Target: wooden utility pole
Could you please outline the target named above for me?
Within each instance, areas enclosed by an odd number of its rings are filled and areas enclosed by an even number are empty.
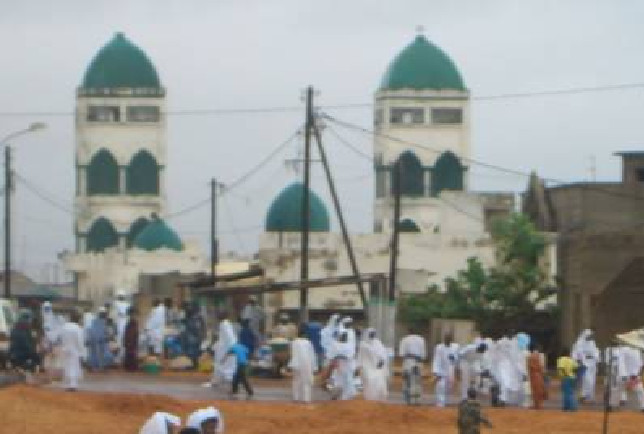
[[[11,148],[7,145],[5,148],[5,210],[5,251],[4,276],[5,298],[9,299],[11,296],[11,203],[12,181],[11,156]]]
[[[304,171],[302,206],[301,211],[301,257],[300,282],[304,283],[308,280],[308,258],[309,242],[310,220],[310,159],[311,135],[313,124],[313,86],[308,86],[306,92],[306,107],[305,132],[304,136],[305,140],[304,144],[305,148]],[[299,319],[300,323],[306,323],[309,321],[308,300],[308,289],[304,285],[300,290],[300,306]]]
[[[389,291],[389,302],[395,302],[395,297],[397,270],[399,239],[400,215],[401,183],[401,170],[400,159],[394,165],[393,181],[394,191],[394,209],[393,230],[391,244]]]
[[[218,243],[217,232],[217,193],[218,183],[214,177],[211,181],[211,276],[214,283],[216,276],[216,267],[219,261]]]
[[[362,282],[359,279],[360,275],[347,228],[345,222],[332,176],[324,148],[322,144],[321,135],[318,127],[314,122],[313,130],[321,160],[325,171],[326,178],[328,183],[334,206],[338,219],[340,225],[344,243],[346,247],[349,261],[352,268],[353,275],[356,277],[356,284],[362,301],[365,317],[368,318],[368,304],[367,299]]]

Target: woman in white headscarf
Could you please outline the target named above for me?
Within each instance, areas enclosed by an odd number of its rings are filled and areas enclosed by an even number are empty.
[[[377,338],[375,329],[370,328],[365,331],[364,339],[360,343],[358,358],[358,363],[361,368],[363,381],[363,395],[366,400],[383,401],[387,401],[387,353],[385,348],[381,341]]]
[[[180,418],[172,414],[161,412],[155,412],[146,422],[141,429],[139,434],[171,434],[175,432],[173,427],[178,427],[182,424]]]
[[[204,409],[200,409],[192,413],[187,420],[186,427],[196,429],[202,434],[219,434],[224,432],[224,422],[223,417],[219,411],[213,407],[209,407]]]
[[[328,356],[335,341],[338,330],[338,326],[339,314],[333,314],[329,319],[325,327],[321,330],[320,343],[324,351],[326,358],[327,364],[329,360]]]

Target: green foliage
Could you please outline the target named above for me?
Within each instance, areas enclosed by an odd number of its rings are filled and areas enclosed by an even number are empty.
[[[484,330],[498,323],[515,323],[521,318],[534,317],[536,304],[548,297],[546,277],[539,266],[539,260],[545,251],[546,241],[525,215],[515,214],[506,219],[496,221],[492,229],[492,237],[496,245],[497,263],[493,266],[486,269],[476,257],[468,258],[466,269],[457,272],[456,276],[445,279],[444,293],[436,287],[430,287],[425,294],[407,297],[400,301],[400,316],[410,323],[424,323],[433,318],[449,318],[472,319]]]

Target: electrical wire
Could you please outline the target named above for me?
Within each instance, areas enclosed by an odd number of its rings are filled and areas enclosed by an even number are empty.
[[[75,215],[74,211],[66,206],[57,202],[49,197],[46,193],[42,192],[39,188],[33,185],[19,174],[15,173],[15,176],[19,183],[27,188],[30,192],[43,201],[47,203],[51,206],[61,211],[71,215]]]
[[[644,82],[635,82],[633,83],[621,83],[597,86],[573,87],[550,90],[495,94],[478,96],[473,94],[469,100],[476,101],[490,101],[508,99],[516,99],[549,96],[573,95],[600,92],[614,91],[644,88]],[[215,115],[254,114],[297,112],[303,111],[303,106],[266,106],[268,107],[244,108],[214,108],[169,110],[163,113],[167,116],[192,116]],[[44,117],[55,116],[73,116],[77,113],[73,111],[28,111],[8,112],[0,112],[0,117],[40,116]],[[319,108],[328,110],[361,109],[373,107],[373,103],[346,103],[342,104],[333,104],[320,106]]]
[[[331,127],[327,125],[325,130],[330,132],[340,143],[344,145],[351,150],[356,154],[361,157],[372,162],[373,162],[373,157],[362,151],[345,139],[340,135]]]
[[[294,133],[289,136],[286,140],[281,143],[256,165],[229,184],[225,185],[222,191],[222,196],[230,192],[238,187],[249,179],[267,164],[300,134],[300,129],[298,128]],[[209,197],[198,201],[178,211],[164,215],[166,219],[173,219],[190,213],[197,210],[211,202],[211,198]]]
[[[380,137],[415,148],[429,151],[438,155],[444,153],[444,151],[414,142],[374,131],[364,127],[345,121],[340,120],[323,112],[321,116],[327,120],[345,128],[356,130],[374,137]],[[484,162],[466,157],[459,157],[464,161],[470,164],[501,172],[526,178],[530,178],[533,174],[522,171]],[[583,188],[587,190],[615,197],[620,197],[640,201],[644,201],[644,196],[623,193],[603,188],[596,185],[584,184]],[[544,182],[564,186],[571,184],[570,182],[551,178],[540,177]]]

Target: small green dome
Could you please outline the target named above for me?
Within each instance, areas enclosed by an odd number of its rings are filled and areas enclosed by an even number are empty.
[[[156,69],[145,53],[141,49],[126,38],[124,34],[119,32],[115,34],[111,41],[101,48],[90,63],[85,73],[81,87],[83,89],[143,88],[150,89],[161,89],[161,84]]]
[[[164,248],[177,251],[183,250],[183,244],[177,233],[173,230],[162,220],[155,215],[153,215],[151,220],[141,231],[134,240],[133,247],[148,251],[154,251]]]
[[[390,64],[381,82],[380,90],[414,89],[418,90],[429,89],[439,89],[466,90],[464,83],[457,68],[450,58],[439,48],[430,42],[422,35],[418,35],[413,42],[400,52]]]
[[[302,225],[301,216],[304,187],[302,183],[297,182],[292,184],[284,189],[274,200],[269,208],[266,219],[265,231],[269,232],[298,232],[302,230]],[[311,190],[309,197],[310,223],[310,231],[315,232],[328,232],[330,229],[329,216],[326,207],[320,198]]]

